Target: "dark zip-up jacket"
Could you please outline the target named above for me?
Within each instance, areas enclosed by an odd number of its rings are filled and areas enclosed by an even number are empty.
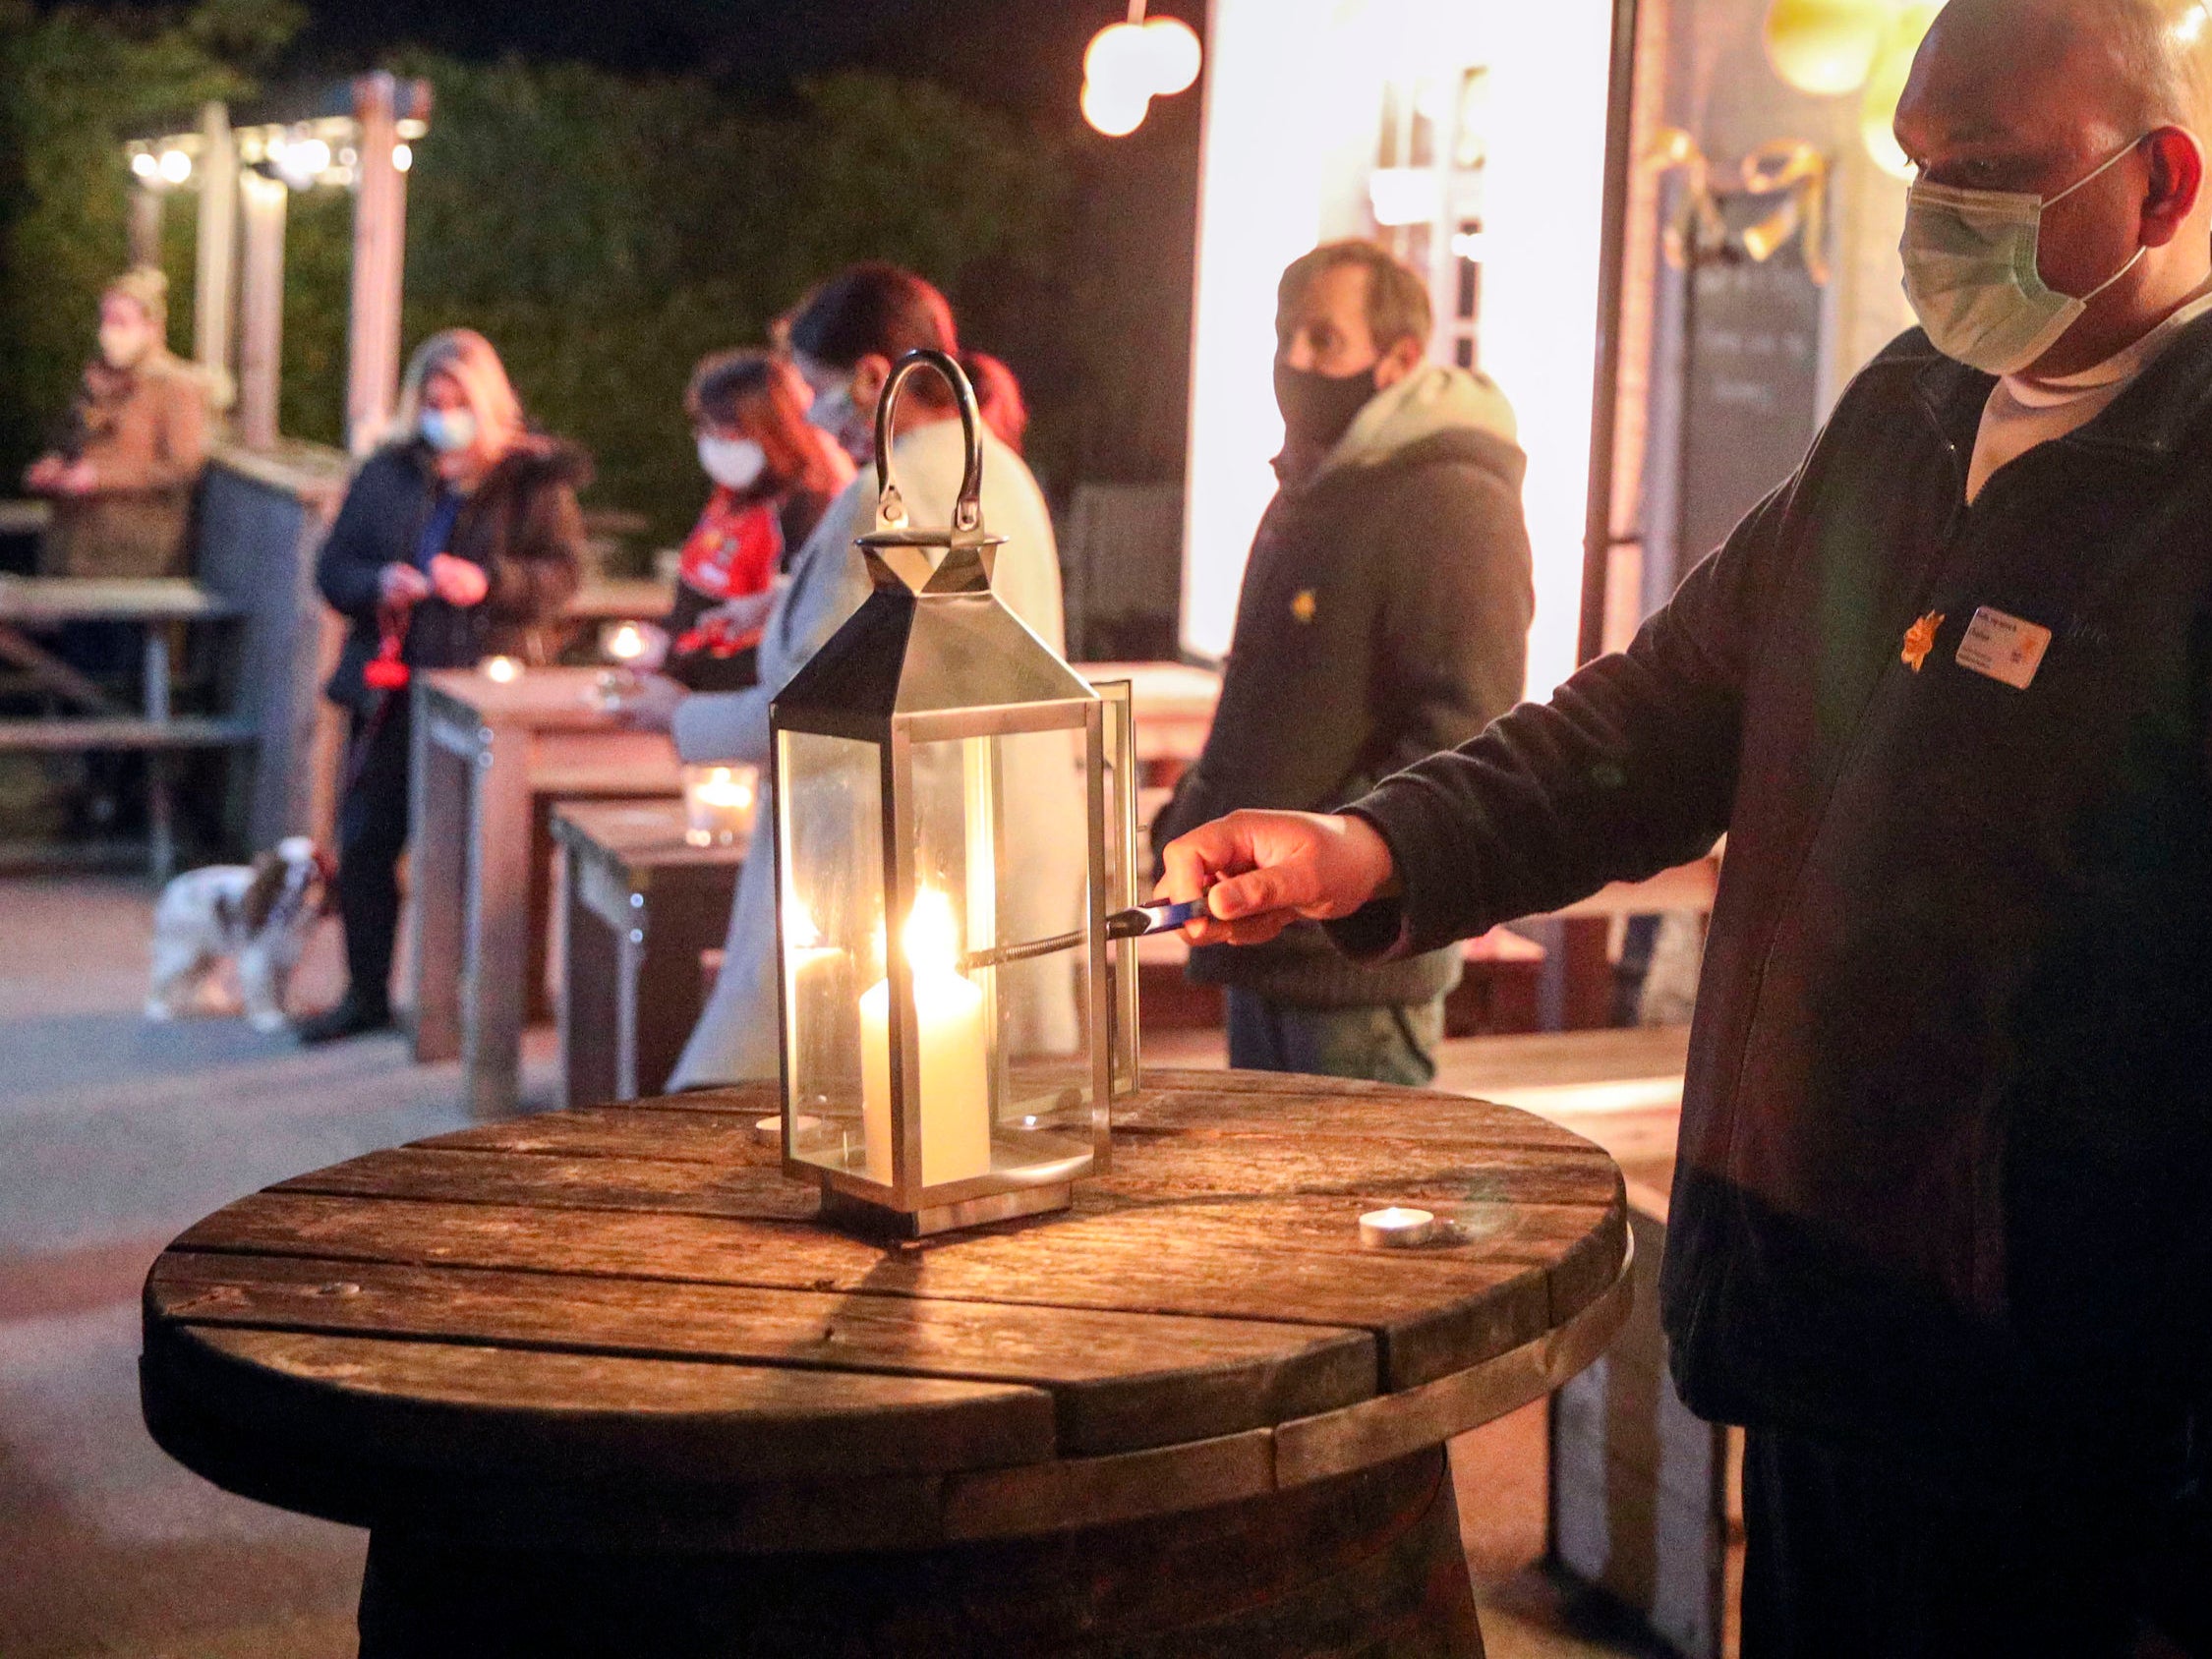
[[[1261,519],[1245,578],[1221,698],[1202,755],[1152,829],[1155,847],[1198,825],[1241,808],[1336,810],[1399,768],[1477,733],[1521,696],[1533,597],[1530,554],[1519,494],[1527,460],[1514,442],[1492,431],[1463,427],[1431,433],[1369,463],[1333,468],[1303,486],[1284,486]],[[1278,1001],[1305,1006],[1378,1005],[1426,1001],[1458,983],[1461,956],[1453,949],[1376,965],[1355,965],[1330,949],[1318,926],[1299,924],[1270,945],[1251,948],[1199,947],[1189,969],[1194,981],[1241,984]]]
[[[532,662],[549,660],[560,611],[578,585],[584,538],[576,492],[589,480],[590,464],[580,449],[560,441],[531,434],[492,469],[462,504],[443,550],[484,567],[489,579],[487,597],[476,605],[457,609],[433,596],[413,607],[403,644],[402,658],[416,668],[469,667],[489,654],[507,654]],[[326,692],[333,703],[364,713],[377,698],[363,683],[362,667],[378,650],[379,574],[388,563],[413,563],[437,491],[432,452],[417,438],[379,448],[360,466],[318,558],[318,583],[324,600],[351,622],[348,640]]]
[[[1990,378],[1940,358],[1917,330],[1896,341],[1851,385],[1806,460],[1619,654],[1584,668],[1546,706],[1522,706],[1471,743],[1390,779],[1356,806],[1390,841],[1406,893],[1335,926],[1355,952],[1419,950],[1684,861],[1728,834],[1690,1055],[1661,1296],[1677,1381],[1690,1407],[1709,1417],[1877,1442],[1979,1479],[2033,1456],[2159,1439],[2206,1401],[2212,1323],[2212,317],[2191,324],[2106,413],[2007,465],[1968,507],[1963,483]],[[1960,663],[1960,644],[1982,608],[2052,631],[2047,653],[2024,690]]]

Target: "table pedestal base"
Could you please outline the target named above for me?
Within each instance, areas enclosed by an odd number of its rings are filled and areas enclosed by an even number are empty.
[[[650,1654],[659,1659],[806,1659],[826,1654],[946,1659],[1020,1654],[1087,1659],[1259,1659],[1357,1654],[1366,1659],[1481,1659],[1483,1652],[1446,1456],[1441,1446],[1349,1476],[1231,1505],[1073,1532],[888,1554],[675,1556],[643,1552],[591,1554],[489,1549],[378,1529],[373,1535],[361,1608],[362,1659],[438,1659]]]

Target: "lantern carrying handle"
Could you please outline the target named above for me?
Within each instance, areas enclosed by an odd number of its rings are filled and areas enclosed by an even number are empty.
[[[883,527],[902,528],[907,520],[903,499],[890,471],[895,404],[906,380],[918,370],[933,369],[946,382],[954,395],[962,430],[964,453],[963,478],[954,512],[954,529],[963,532],[977,531],[981,525],[980,492],[982,466],[979,408],[971,381],[955,358],[943,352],[922,347],[905,354],[894,367],[879,400],[875,418],[875,466],[879,490],[878,520]]]

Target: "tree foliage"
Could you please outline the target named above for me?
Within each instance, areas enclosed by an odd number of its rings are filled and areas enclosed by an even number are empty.
[[[1015,120],[930,84],[853,72],[807,83],[773,110],[739,104],[703,77],[624,77],[580,64],[473,63],[414,56],[391,66],[433,82],[434,121],[410,174],[404,343],[450,324],[478,327],[498,346],[535,420],[594,451],[601,475],[592,501],[646,512],[661,539],[681,533],[703,496],[679,402],[692,363],[709,350],[755,342],[810,283],[855,257],[889,257],[924,272],[1006,335],[1026,331],[1010,299],[1049,293],[1072,220],[1067,162],[1052,145]],[[20,468],[67,398],[89,342],[97,290],[124,260],[128,179],[119,139],[137,125],[186,113],[206,97],[241,98],[298,20],[271,0],[205,0],[192,11],[133,27],[122,12],[65,9],[36,16],[20,0],[0,2],[0,468]],[[290,200],[282,422],[290,434],[336,442],[342,415],[350,200],[323,190]],[[174,342],[189,339],[191,194],[173,200],[165,236]],[[975,343],[1007,352],[988,324]]]

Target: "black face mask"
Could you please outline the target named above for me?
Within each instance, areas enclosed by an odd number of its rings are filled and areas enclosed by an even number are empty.
[[[1348,375],[1332,376],[1312,371],[1293,369],[1278,360],[1273,369],[1274,393],[1285,422],[1288,444],[1324,450],[1334,446],[1359,413],[1376,393],[1376,365]]]

